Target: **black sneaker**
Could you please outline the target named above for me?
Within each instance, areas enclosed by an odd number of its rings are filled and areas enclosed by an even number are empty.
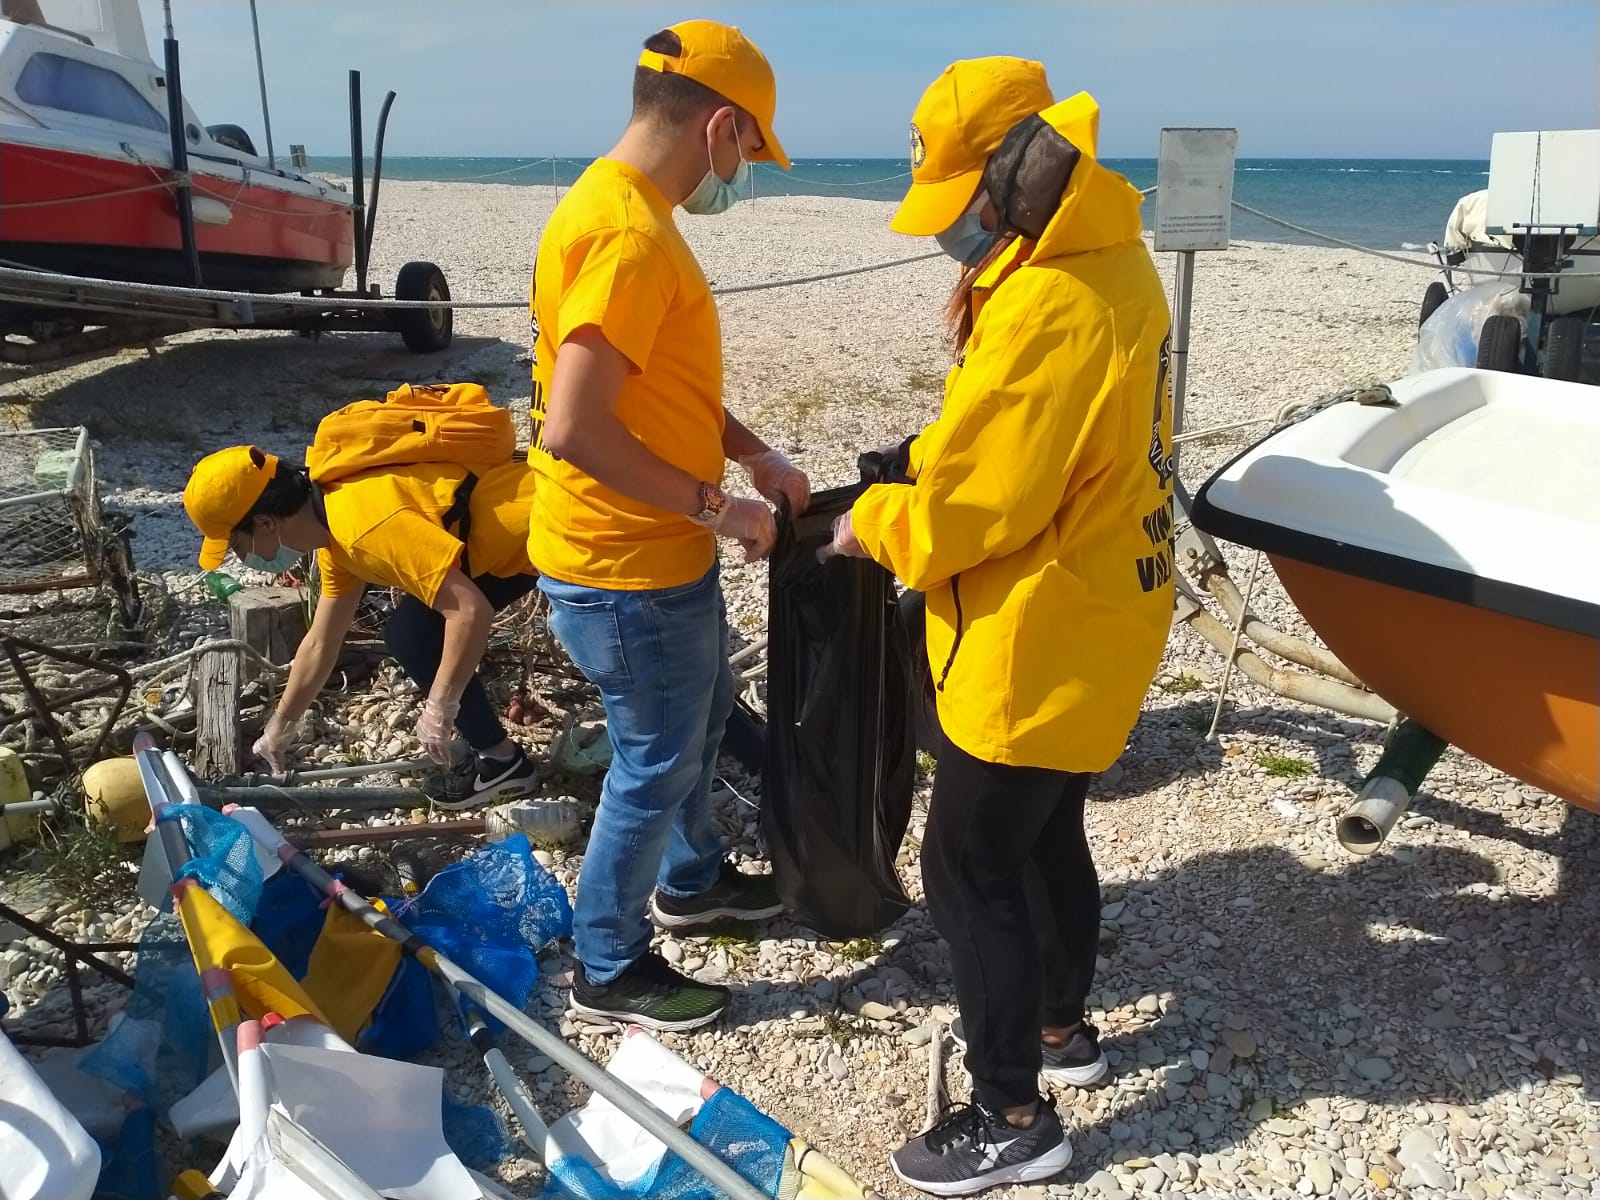
[[[673,897],[656,890],[651,901],[651,913],[657,925],[669,929],[679,929],[709,924],[725,920],[759,920],[779,915],[783,910],[771,875],[748,875],[740,872],[730,862],[723,862],[717,882],[704,892],[692,897]]]
[[[434,798],[434,805],[441,809],[457,811],[499,800],[505,800],[531,795],[535,792],[538,781],[536,766],[519,747],[511,760],[503,761],[475,753],[465,764],[444,776],[443,795]]]
[[[594,986],[588,982],[581,963],[575,968],[568,1008],[571,1014],[591,1018],[604,1018],[623,1024],[635,1024],[654,1031],[675,1032],[695,1029],[715,1021],[727,1006],[730,994],[726,987],[702,983],[680,974],[657,954],[651,951],[630,965],[622,974],[608,983]]]
[[[1055,1108],[1040,1102],[1033,1125],[1025,1129],[1011,1126],[1002,1114],[978,1102],[958,1110],[893,1153],[890,1160],[897,1178],[914,1187],[937,1196],[963,1196],[1001,1185],[1032,1182],[1052,1178],[1070,1165],[1072,1151]]]
[[[1065,1045],[1057,1045],[1041,1040],[1043,1059],[1042,1075],[1051,1083],[1082,1087],[1097,1083],[1107,1075],[1109,1068],[1107,1060],[1099,1045],[1097,1029],[1084,1020]],[[951,1036],[963,1050],[967,1047],[959,1015],[950,1027]]]

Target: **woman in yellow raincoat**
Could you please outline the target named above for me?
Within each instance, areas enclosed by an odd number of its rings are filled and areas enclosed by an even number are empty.
[[[890,227],[937,238],[966,268],[952,306],[959,356],[948,377],[941,415],[909,445],[907,485],[875,485],[837,522],[831,552],[872,557],[927,597],[927,647],[943,734],[922,861],[929,912],[950,950],[974,1103],[894,1153],[898,1177],[934,1195],[954,1195],[1056,1175],[1072,1153],[1052,1106],[1039,1100],[1038,1077],[1081,1086],[1107,1072],[1094,1029],[1084,1019],[1098,941],[1100,893],[1082,822],[1089,781],[1121,754],[1164,647],[1172,606],[1172,486],[1167,304],[1141,234],[1139,193],[1095,159],[1098,106],[1085,93],[1054,103],[1042,65],[1014,57],[955,62],[922,96],[911,126],[913,182]]]

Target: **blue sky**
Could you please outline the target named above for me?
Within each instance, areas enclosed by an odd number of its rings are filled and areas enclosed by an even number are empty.
[[[764,49],[779,79],[777,129],[792,157],[904,155],[908,117],[921,90],[952,59],[997,53],[1021,54],[1043,60],[1058,96],[1089,89],[1102,104],[1101,154],[1107,157],[1153,157],[1162,125],[1231,125],[1239,128],[1241,157],[1486,157],[1494,130],[1600,126],[1600,5],[1591,0],[1259,0],[1255,2],[916,0],[757,0],[665,3],[643,0],[258,0],[276,144],[303,143],[313,155],[347,153],[346,69],[363,70],[370,128],[385,90],[398,92],[385,153],[396,155],[584,156],[604,152],[625,123],[632,67],[644,36],[673,21],[704,16],[740,25]],[[206,123],[239,122],[259,138],[261,124],[246,0],[173,0],[186,92]],[[146,0],[153,55],[160,60],[159,5]]]

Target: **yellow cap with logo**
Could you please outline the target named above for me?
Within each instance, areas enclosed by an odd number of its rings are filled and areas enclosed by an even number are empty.
[[[709,20],[691,20],[667,27],[681,42],[681,53],[675,56],[646,49],[641,54],[637,65],[662,72],[679,74],[700,83],[749,113],[755,120],[765,145],[752,156],[757,160],[773,162],[787,171],[791,163],[773,131],[776,97],[774,74],[765,56],[738,28]]]
[[[1049,108],[1054,102],[1042,63],[1014,57],[998,56],[953,62],[924,93],[913,114],[910,132],[912,185],[892,219],[890,228],[899,233],[928,236],[940,233],[952,226],[974,199],[986,162],[1017,122]]]
[[[259,500],[278,469],[278,458],[253,446],[235,446],[208,455],[194,467],[184,491],[184,508],[204,537],[199,559],[200,566],[208,571],[220,566],[229,550],[233,532]]]

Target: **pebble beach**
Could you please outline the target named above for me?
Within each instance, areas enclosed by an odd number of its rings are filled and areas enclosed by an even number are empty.
[[[1233,674],[1214,737],[1207,737],[1226,664],[1193,630],[1178,626],[1122,760],[1095,783],[1087,822],[1105,893],[1099,971],[1090,1007],[1113,1066],[1105,1085],[1055,1093],[1076,1153],[1064,1176],[1011,1194],[1115,1200],[1163,1195],[1481,1200],[1496,1197],[1600,1197],[1600,822],[1451,749],[1382,851],[1358,860],[1338,846],[1333,825],[1379,753],[1383,729],[1276,697]],[[391,334],[194,333],[86,363],[0,371],[0,420],[6,428],[88,426],[106,507],[132,518],[136,566],[158,580],[176,610],[163,635],[175,650],[219,629],[220,607],[206,596],[180,491],[195,460],[220,446],[252,442],[298,461],[321,414],[408,381],[476,379],[527,426],[529,329],[526,307],[456,312],[456,346],[435,359],[410,356]],[[888,1171],[888,1153],[925,1124],[929,1041],[955,1008],[945,951],[920,906],[877,938],[832,944],[787,921],[718,937],[662,939],[663,954],[689,972],[731,983],[736,998],[720,1028],[662,1040],[889,1197],[911,1194]],[[821,282],[733,294],[721,300],[727,407],[809,473],[816,489],[852,482],[859,451],[904,438],[936,415],[950,356],[940,325],[956,268],[937,258]],[[1245,242],[1198,260],[1180,473],[1190,491],[1269,426],[1282,406],[1405,374],[1428,270],[1338,249]],[[387,290],[405,260],[438,262],[458,299],[525,300],[534,246],[556,196],[552,188],[385,181],[371,276]],[[795,196],[762,198],[716,218],[678,217],[713,286],[734,287],[906,258],[936,247],[888,232],[888,202]],[[411,726],[419,696],[387,673],[367,693],[329,698],[302,754],[377,757]],[[86,936],[135,937],[150,913],[135,901],[103,913],[27,880],[0,859],[0,896]],[[66,988],[55,960],[20,941],[0,951],[13,1031],[61,1021]],[[563,1021],[571,959],[551,953],[531,1010],[603,1062],[617,1038]],[[727,560],[723,580],[736,633],[753,640],[766,625],[765,568]],[[549,1061],[508,1040],[507,1051],[551,1119],[580,1094]],[[492,1098],[471,1047],[455,1036],[434,1052],[456,1099]],[[1269,624],[1312,638],[1263,563],[1252,605]],[[919,848],[930,778],[925,773],[899,865],[909,894],[920,904]],[[738,857],[761,862],[754,814],[734,803],[723,816]],[[575,881],[582,846],[539,853],[564,883]],[[101,1023],[123,994],[98,983],[87,991]],[[951,1096],[964,1100],[968,1084],[953,1046],[946,1069]],[[502,1173],[524,1195],[536,1168],[515,1160]],[[1237,581],[1250,571],[1252,551],[1225,546]],[[568,687],[559,701],[580,717],[598,707]],[[1170,292],[1172,255],[1156,259]]]

